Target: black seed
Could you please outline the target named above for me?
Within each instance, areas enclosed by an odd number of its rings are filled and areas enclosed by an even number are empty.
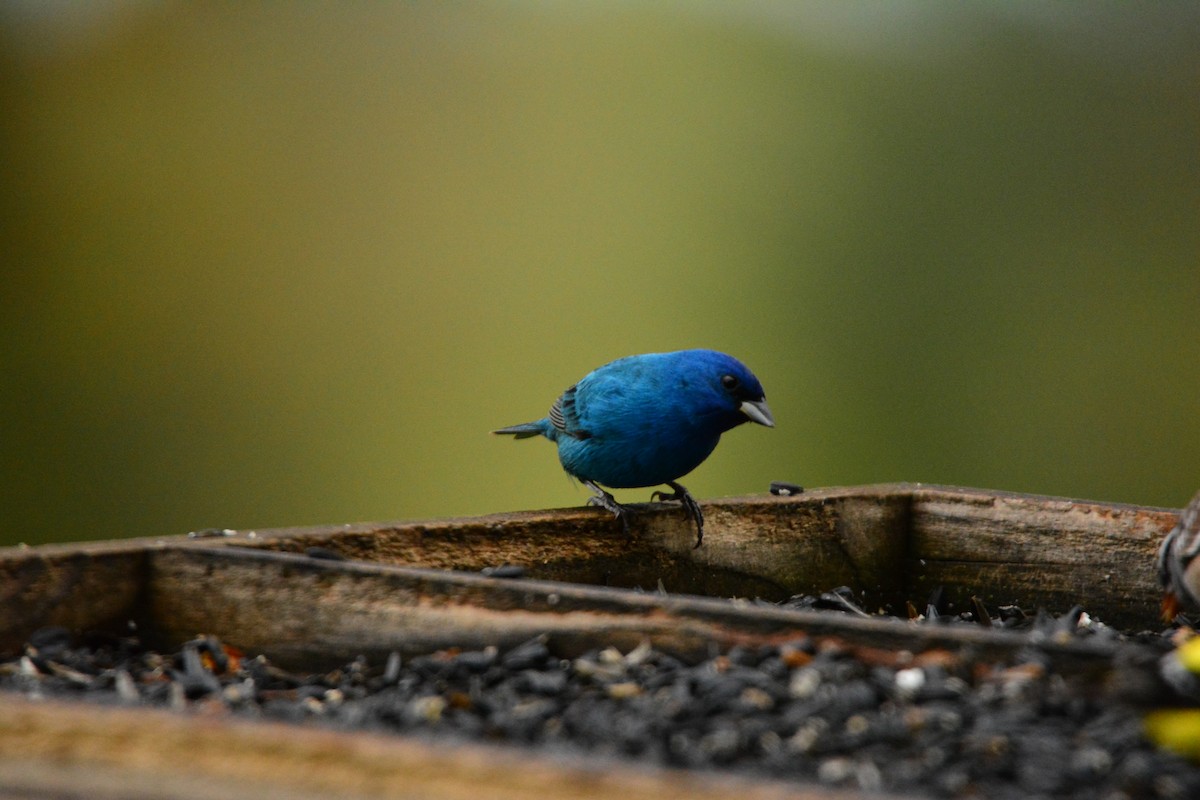
[[[347,560],[345,556],[337,552],[324,547],[316,546],[310,546],[305,549],[305,555],[311,558],[325,560],[342,561]]]
[[[551,671],[547,672],[528,670],[518,675],[518,684],[522,689],[536,694],[549,695],[556,695],[560,693],[566,688],[568,677],[564,671]]]
[[[501,579],[512,579],[523,578],[526,573],[526,567],[519,565],[504,564],[500,566],[486,567],[481,570],[481,574],[490,577]]]
[[[481,651],[467,651],[459,654],[456,658],[456,662],[470,672],[480,673],[485,671],[496,663],[499,652],[494,648],[489,648]]]
[[[504,667],[510,670],[517,671],[534,668],[544,665],[549,658],[549,651],[542,636],[528,641],[505,653],[501,660]]]
[[[63,651],[71,646],[71,633],[65,627],[52,626],[38,629],[29,635],[28,646],[37,652],[39,656],[48,659],[54,659],[61,655]]]

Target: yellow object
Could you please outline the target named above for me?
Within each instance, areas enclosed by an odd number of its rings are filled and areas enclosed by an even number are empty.
[[[1146,715],[1144,723],[1146,734],[1156,745],[1193,760],[1200,761],[1200,709],[1191,708],[1187,709],[1169,709],[1152,712]]]
[[[1187,641],[1180,645],[1175,651],[1175,657],[1186,670],[1192,673],[1200,673],[1200,637],[1192,637]]]

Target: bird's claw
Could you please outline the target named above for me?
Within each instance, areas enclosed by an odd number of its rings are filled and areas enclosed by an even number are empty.
[[[703,515],[699,505],[686,488],[676,482],[672,481],[667,483],[673,490],[670,494],[659,490],[654,491],[651,497],[652,501],[679,501],[690,518],[695,522],[697,530],[697,539],[693,549],[699,548],[702,542],[704,526]]]
[[[693,549],[699,548],[703,540],[704,524],[703,515],[699,504],[683,486],[671,480],[667,485],[673,490],[670,494],[657,489],[652,495],[652,501],[679,501],[687,514],[696,523],[697,539]],[[592,481],[582,481],[595,493],[587,501],[588,505],[602,508],[614,514],[621,523],[625,534],[629,535],[629,519],[630,511],[624,506],[617,502],[613,496]]]
[[[621,522],[624,534],[629,535],[629,513],[627,509],[615,500],[613,496],[591,481],[583,481],[594,493],[587,501],[587,505],[602,508],[612,513]]]

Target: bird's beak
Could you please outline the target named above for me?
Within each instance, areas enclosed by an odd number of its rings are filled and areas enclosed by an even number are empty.
[[[747,416],[753,422],[769,427],[774,427],[774,420],[769,408],[764,400],[758,401],[745,401],[741,403],[739,410]]]

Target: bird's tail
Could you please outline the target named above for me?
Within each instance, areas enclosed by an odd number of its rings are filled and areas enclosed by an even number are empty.
[[[502,428],[492,431],[492,434],[511,435],[518,439],[527,438],[544,434],[545,432],[543,425],[545,420],[535,421]]]

